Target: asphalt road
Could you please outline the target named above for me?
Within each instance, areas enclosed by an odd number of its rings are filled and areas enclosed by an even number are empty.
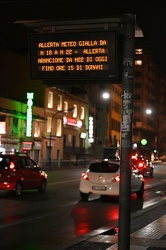
[[[83,169],[59,169],[57,170],[48,171],[48,188],[46,194],[39,194],[36,190],[24,192],[21,197],[15,197],[7,195],[6,192],[0,192],[0,228],[1,250],[15,249],[20,250],[30,250],[34,249],[41,250],[52,249],[60,245],[66,241],[67,242],[103,226],[118,219],[118,199],[109,199],[103,200],[96,196],[91,196],[89,202],[84,202],[80,200],[78,188],[80,176]],[[132,213],[145,208],[162,200],[162,194],[165,190],[165,179],[166,175],[165,170],[166,164],[160,164],[155,166],[154,178],[149,177],[145,178],[145,194],[143,199],[137,199],[135,194],[131,196],[131,207]]]

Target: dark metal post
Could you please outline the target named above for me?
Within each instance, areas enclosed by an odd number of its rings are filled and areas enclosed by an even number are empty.
[[[125,14],[124,17],[124,35],[123,68],[122,93],[122,113],[121,136],[121,153],[120,172],[121,180],[120,184],[119,207],[119,223],[118,228],[119,226],[118,239],[118,250],[130,250],[130,217],[131,185],[131,166],[129,165],[132,148],[132,128],[133,106],[133,101],[134,67],[135,43],[134,38],[135,40],[135,15],[131,14]]]
[[[52,131],[52,120],[51,122],[51,127],[50,131],[49,144],[49,167],[48,165],[49,169],[51,169],[51,161],[52,147],[51,143]]]
[[[51,122],[50,134],[49,141],[49,169],[51,169],[52,161],[52,147],[51,143],[52,139],[52,122],[55,116],[59,113],[64,113],[63,109],[62,111],[58,111],[55,113],[54,114],[52,117]]]
[[[86,151],[85,138],[84,141],[84,168],[86,168]]]

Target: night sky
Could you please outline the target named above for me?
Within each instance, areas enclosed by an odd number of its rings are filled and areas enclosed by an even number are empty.
[[[158,0],[156,5],[156,1],[136,1],[114,1],[104,0],[100,1],[94,0],[31,0],[9,0],[0,1],[0,44],[7,44],[12,43],[15,47],[17,43],[21,47],[27,46],[27,33],[30,31],[25,27],[14,23],[15,21],[26,20],[46,19],[65,20],[63,19],[98,18],[115,16],[131,13],[136,15],[136,19],[137,25],[141,28],[148,43],[151,47],[154,55],[155,62],[161,66],[164,71],[166,71],[166,62],[165,58],[166,52],[166,39],[165,16],[166,14],[164,1]]]

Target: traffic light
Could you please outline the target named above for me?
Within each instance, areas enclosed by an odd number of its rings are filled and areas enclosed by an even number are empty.
[[[147,146],[147,141],[144,137],[141,141],[141,145],[145,146],[146,144]]]

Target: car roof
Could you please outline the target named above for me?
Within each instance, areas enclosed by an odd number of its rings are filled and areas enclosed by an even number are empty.
[[[105,162],[106,162],[114,164],[120,165],[120,161],[115,160],[103,159],[94,159],[96,160],[92,160],[90,163],[90,164],[100,162],[98,163]]]
[[[0,152],[0,156],[24,156],[24,157],[28,156],[28,154],[21,152],[12,153],[8,152],[4,153],[6,152]]]

